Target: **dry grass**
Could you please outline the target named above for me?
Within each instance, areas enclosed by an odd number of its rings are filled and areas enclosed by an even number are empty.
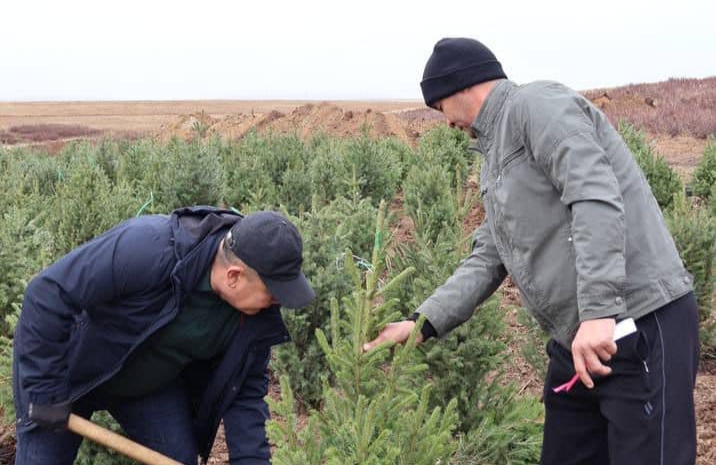
[[[7,144],[40,142],[85,137],[91,137],[100,135],[102,131],[78,125],[58,124],[46,124],[12,126],[7,130],[0,130],[0,142]]]
[[[0,130],[7,130],[10,126],[48,124],[63,124],[85,126],[111,134],[128,132],[137,132],[154,133],[161,125],[173,123],[179,116],[203,112],[217,118],[239,114],[267,114],[273,111],[288,113],[300,106],[315,102],[292,100],[206,100],[202,101],[136,101],[114,102],[0,102]],[[423,106],[421,101],[336,101],[335,104],[347,110],[364,111],[371,109],[378,112],[387,112]]]
[[[597,89],[584,92],[585,96],[597,104],[605,113],[611,122],[616,125],[619,120],[627,120],[637,127],[650,133],[674,136],[688,136],[703,139],[716,133],[716,77],[701,79],[672,79],[662,82],[650,84],[634,84],[612,89]]]

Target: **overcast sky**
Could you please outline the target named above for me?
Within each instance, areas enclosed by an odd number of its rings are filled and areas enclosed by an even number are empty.
[[[519,83],[540,79],[555,79],[579,90],[664,80],[673,77],[704,77],[716,75],[716,1],[710,0],[589,0],[485,1],[321,0],[114,0],[2,0],[0,11],[0,101],[53,100],[274,99],[421,99],[419,80],[434,43],[442,37],[468,36],[480,40],[495,52],[509,78]]]

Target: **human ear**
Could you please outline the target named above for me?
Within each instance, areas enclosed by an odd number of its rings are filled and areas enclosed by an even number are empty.
[[[242,277],[243,271],[241,267],[237,266],[229,266],[226,271],[227,285],[232,288],[236,287],[240,278]]]

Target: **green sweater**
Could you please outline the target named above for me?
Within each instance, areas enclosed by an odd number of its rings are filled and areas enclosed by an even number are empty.
[[[210,270],[183,303],[177,317],[164,327],[151,336],[129,356],[121,370],[104,385],[100,388],[105,393],[122,397],[139,397],[150,393],[162,387],[177,377],[190,362],[198,360],[210,360],[225,352],[241,323],[241,313],[220,298],[210,287]]]

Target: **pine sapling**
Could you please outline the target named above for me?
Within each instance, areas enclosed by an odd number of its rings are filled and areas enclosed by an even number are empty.
[[[398,300],[387,298],[386,293],[403,282],[414,270],[406,269],[388,282],[383,282],[386,244],[384,240],[385,202],[380,202],[371,265],[366,270],[357,266],[350,251],[345,254],[344,267],[353,280],[354,291],[340,302],[332,300],[330,338],[319,328],[315,335],[326,357],[329,369],[335,381],[332,385],[324,379],[322,409],[309,412],[309,420],[303,430],[297,433],[290,389],[285,379],[282,386],[282,401],[271,401],[273,409],[283,417],[283,425],[276,419],[269,426],[269,434],[276,447],[273,462],[280,465],[297,463],[320,464],[390,464],[434,465],[449,458],[457,447],[452,435],[457,421],[455,401],[449,402],[446,407],[429,410],[430,387],[424,380],[425,365],[417,362],[416,340],[418,332],[414,331],[405,345],[384,344],[369,352],[363,352],[363,345],[374,337],[386,324],[399,318]]]

